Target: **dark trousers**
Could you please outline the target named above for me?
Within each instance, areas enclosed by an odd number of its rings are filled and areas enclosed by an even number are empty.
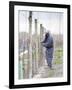
[[[52,63],[53,55],[53,48],[47,48],[46,51],[46,57],[47,63],[50,68],[52,67]]]

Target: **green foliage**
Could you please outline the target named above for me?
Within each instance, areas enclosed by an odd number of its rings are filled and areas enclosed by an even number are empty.
[[[55,59],[54,57],[55,61],[54,59],[54,64],[62,64],[63,60],[62,62],[63,54],[63,49],[61,48],[57,48],[54,55],[55,55]]]

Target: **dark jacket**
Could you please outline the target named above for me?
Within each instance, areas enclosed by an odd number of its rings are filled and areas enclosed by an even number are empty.
[[[48,33],[46,33],[45,38],[42,42],[42,44],[45,48],[50,49],[48,48],[53,48],[53,40],[52,36]]]

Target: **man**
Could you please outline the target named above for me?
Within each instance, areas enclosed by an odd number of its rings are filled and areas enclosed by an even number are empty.
[[[49,32],[48,31],[45,35],[45,39],[40,43],[42,43],[42,47],[43,45],[46,49],[46,57],[47,63],[50,69],[52,69],[52,65],[53,53],[53,47],[54,49],[53,43],[53,39]]]

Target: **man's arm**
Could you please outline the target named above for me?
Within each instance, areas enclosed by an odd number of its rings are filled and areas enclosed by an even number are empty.
[[[46,43],[42,43],[42,44],[44,47],[48,47],[49,46],[49,42],[44,42]]]
[[[51,38],[49,39],[44,43],[42,43],[43,46],[47,48],[48,47],[52,47],[53,45],[53,39]]]

